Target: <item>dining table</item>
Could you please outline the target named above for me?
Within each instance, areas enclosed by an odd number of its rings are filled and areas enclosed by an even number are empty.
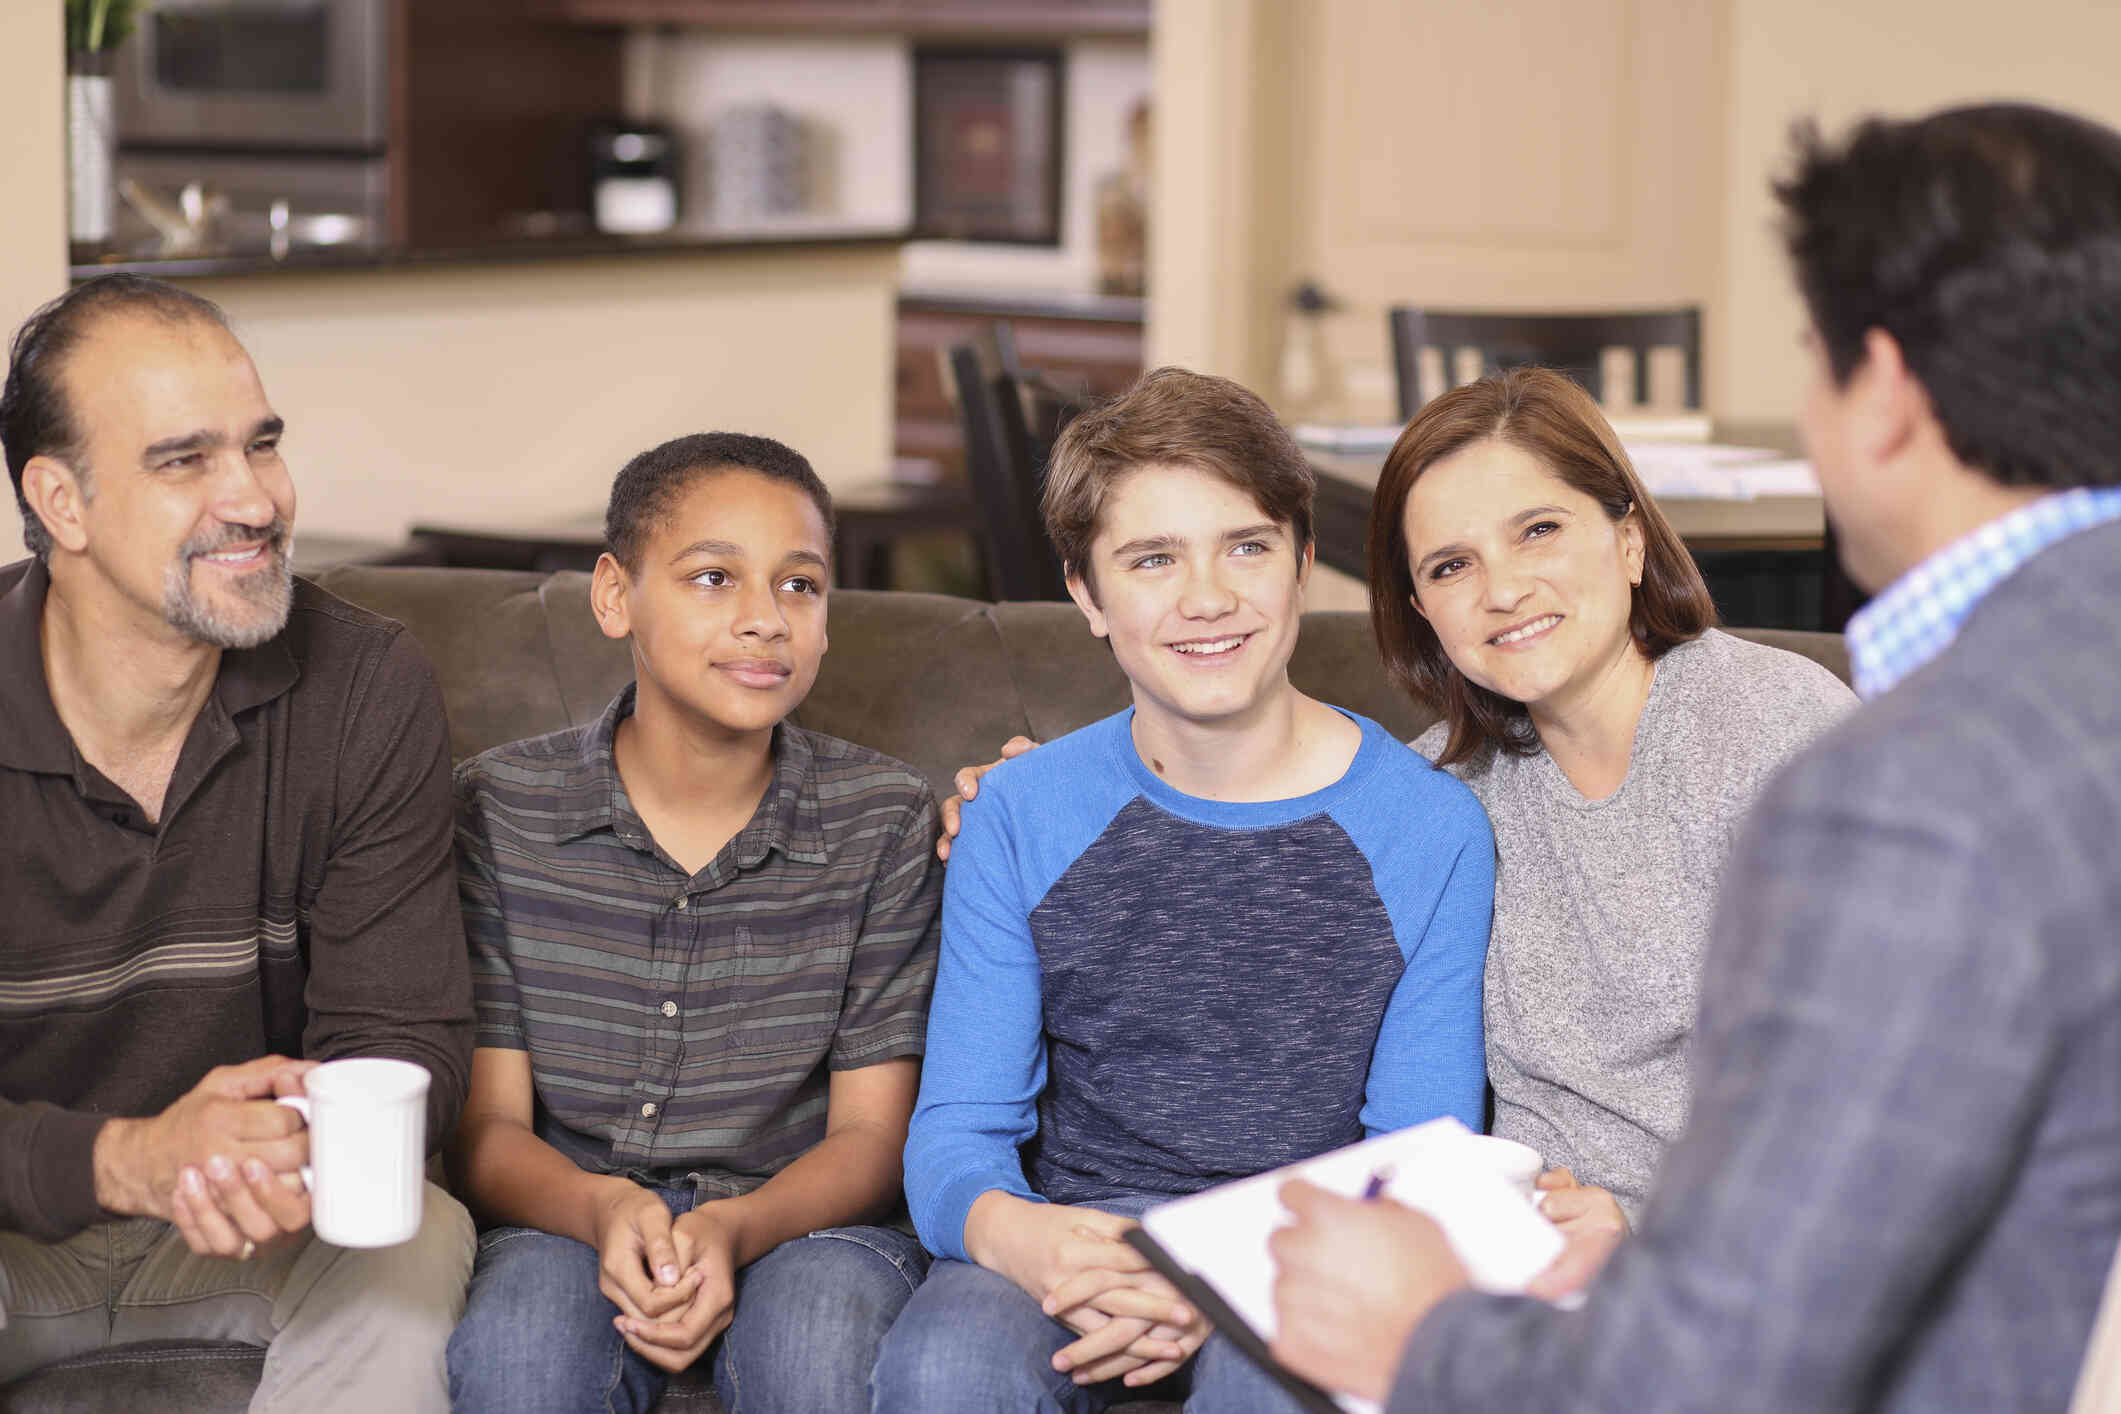
[[[1816,551],[1822,547],[1825,525],[1823,502],[1817,492],[1740,497],[1658,492],[1653,482],[1649,489],[1661,513],[1690,548],[1718,550]],[[1384,461],[1382,453],[1339,453],[1313,450],[1308,457],[1320,477],[1356,487],[1366,494],[1374,492]]]
[[[1725,623],[1757,628],[1838,629],[1861,597],[1842,572],[1831,550],[1832,536],[1815,479],[1802,457],[1795,427],[1787,423],[1720,422],[1708,423],[1706,440],[1639,441],[1622,438],[1655,505],[1695,557]],[[1313,445],[1305,449],[1319,481],[1314,518],[1319,562],[1360,578],[1366,574],[1369,504],[1387,456],[1384,445],[1332,448]]]
[[[902,537],[939,532],[976,533],[978,522],[969,492],[963,485],[919,483],[880,479],[854,484],[835,493],[835,584],[849,588],[889,588],[891,546]],[[551,514],[456,518],[415,523],[409,532],[412,545],[427,563],[459,567],[540,571],[589,570],[605,547],[603,508],[587,506]]]

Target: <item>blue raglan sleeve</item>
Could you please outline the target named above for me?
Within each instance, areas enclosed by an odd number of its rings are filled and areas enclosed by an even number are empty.
[[[1478,1133],[1484,1126],[1486,1080],[1482,996],[1494,894],[1494,842],[1484,810],[1459,782],[1435,772],[1427,780],[1440,796],[1429,830],[1372,855],[1373,875],[1398,933],[1406,965],[1387,1008],[1373,1052],[1361,1117],[1367,1135],[1377,1135],[1448,1114]]]
[[[1036,1102],[1046,1082],[1040,967],[1029,924],[1030,900],[1016,865],[1017,831],[1003,791],[991,789],[965,806],[962,832],[954,844],[945,879],[941,942],[920,1091],[905,1152],[904,1181],[911,1214],[924,1244],[938,1256],[970,1261],[962,1236],[973,1201],[994,1188],[1038,1202],[1025,1176],[1018,1150],[1036,1132]]]

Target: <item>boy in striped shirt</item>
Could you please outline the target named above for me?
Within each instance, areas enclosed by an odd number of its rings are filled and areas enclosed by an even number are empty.
[[[602,632],[630,640],[637,677],[592,724],[494,749],[457,772],[459,872],[479,1016],[471,1086],[455,1155],[460,1188],[484,1224],[468,1310],[449,1349],[452,1399],[460,1410],[648,1409],[669,1377],[715,1348],[713,1376],[724,1403],[749,1410],[864,1411],[874,1348],[926,1268],[917,1242],[899,1230],[858,1224],[894,1208],[935,963],[940,892],[934,804],[925,781],[898,762],[785,721],[813,685],[825,648],[831,499],[805,459],[770,439],[716,433],[682,438],[637,456],[616,478],[590,598]]]

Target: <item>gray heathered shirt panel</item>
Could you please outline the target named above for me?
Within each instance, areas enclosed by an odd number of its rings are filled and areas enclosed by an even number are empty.
[[[1340,825],[1324,814],[1255,830],[1224,829],[1182,819],[1138,798],[1123,809],[1029,915],[1041,969],[1049,1070],[1037,1136],[1024,1150],[1032,1185],[1052,1202],[1089,1203],[1144,1193],[1178,1196],[1306,1158],[1363,1138],[1361,1116],[1373,1047],[1406,962],[1367,861]]]
[[[1522,757],[1486,753],[1450,768],[1474,791],[1490,815],[1498,851],[1495,913],[1483,987],[1487,1059],[1495,1101],[1493,1132],[1528,1144],[1581,1179],[1614,1192],[1632,1221],[1646,1197],[1662,1151],[1684,1123],[1689,1099],[1687,1050],[1698,1001],[1701,965],[1722,868],[1738,825],[1769,776],[1796,751],[1854,707],[1855,696],[1835,676],[1805,658],[1713,631],[1661,657],[1624,782],[1604,801],[1585,801],[1544,750]],[[1443,749],[1446,728],[1439,722],[1412,744],[1433,760]]]

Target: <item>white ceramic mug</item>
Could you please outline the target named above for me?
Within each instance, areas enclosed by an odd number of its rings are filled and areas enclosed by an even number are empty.
[[[305,1075],[305,1097],[282,1097],[278,1102],[302,1113],[310,1131],[310,1162],[301,1172],[312,1198],[312,1229],[325,1241],[348,1248],[380,1248],[410,1240],[421,1224],[424,1183],[426,1099],[431,1078],[424,1066],[394,1058],[351,1058],[324,1063]]]

